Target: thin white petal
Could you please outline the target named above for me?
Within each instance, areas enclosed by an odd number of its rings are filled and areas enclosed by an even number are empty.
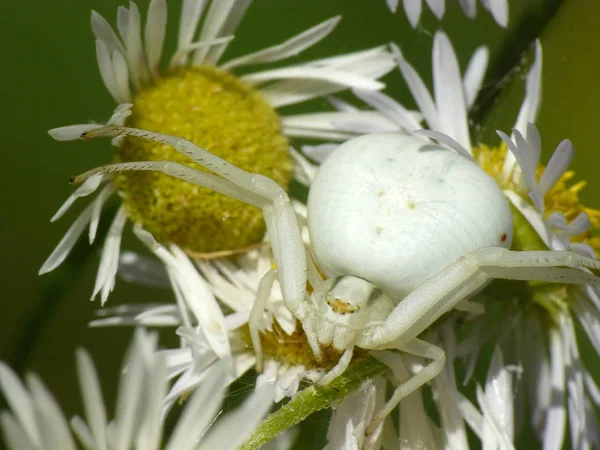
[[[539,39],[536,44],[534,61],[528,73],[526,81],[526,93],[517,118],[514,128],[518,130],[522,133],[526,133],[528,124],[536,121],[541,101],[542,88],[541,85],[542,63],[542,49]],[[503,171],[503,176],[508,179],[516,161],[512,155],[507,154],[504,164]]]
[[[442,19],[445,13],[445,0],[426,0],[426,2],[431,10],[437,18],[438,20]]]
[[[227,385],[225,373],[225,365],[221,363],[211,365],[206,371],[208,374],[206,378],[198,387],[186,404],[185,410],[179,419],[175,428],[166,446],[166,450],[184,450],[196,448],[196,445],[199,439],[206,431],[214,419],[218,412],[224,397],[223,396]],[[215,448],[229,448],[216,446]]]
[[[97,40],[100,40],[104,42],[107,48],[109,54],[111,54],[115,51],[119,51],[123,54],[126,54],[125,48],[112,28],[106,20],[99,14],[95,11],[92,11],[91,23],[92,31]]]
[[[259,64],[277,61],[299,54],[306,49],[311,47],[331,33],[341,19],[341,16],[336,16],[317,25],[279,44],[232,60],[220,66],[227,70],[252,64]]]
[[[65,260],[68,255],[90,220],[92,212],[93,203],[86,207],[84,211],[80,215],[74,222],[51,254],[41,267],[38,273],[39,275],[52,271],[57,267]]]
[[[82,444],[85,449],[91,449],[96,448],[96,446],[93,435],[87,425],[81,417],[76,415],[70,419],[70,425],[72,430],[74,434],[77,438]]]
[[[166,32],[167,16],[167,5],[166,0],[152,0],[149,6],[146,24],[144,33],[146,54],[149,68],[154,77],[158,76],[159,65],[161,57]]]
[[[112,59],[112,67],[113,65],[115,83],[119,93],[119,97],[127,102],[131,102],[131,95],[129,85],[129,81],[128,66],[126,61],[122,54],[118,52],[114,52]]]
[[[73,125],[56,128],[49,130],[48,133],[52,138],[58,141],[66,141],[79,140],[83,133],[91,130],[104,127],[104,125],[98,124],[80,124],[76,125]]]
[[[422,127],[411,115],[410,112],[399,103],[385,94],[379,92],[359,89],[353,89],[353,93],[359,98],[383,114],[397,125],[400,130],[413,131]]]
[[[394,13],[397,11],[399,0],[386,0],[388,6],[390,10]]]
[[[116,81],[111,54],[105,42],[100,40],[96,40],[96,50],[97,60],[101,76],[106,88],[115,100],[119,103],[126,103],[127,99],[122,97],[117,80]]]
[[[489,52],[487,47],[481,46],[474,52],[469,62],[463,78],[463,85],[467,110],[470,110],[473,106],[481,88],[486,71],[489,59]]]
[[[437,109],[435,104],[425,84],[416,71],[404,58],[399,48],[394,44],[390,44],[391,48],[395,55],[398,65],[403,77],[409,88],[414,99],[423,115],[425,120],[428,124],[430,129],[442,131]]]
[[[485,395],[480,386],[477,386],[477,391],[476,391],[478,402],[483,412],[484,423],[489,426],[490,430],[497,441],[498,445],[501,450],[515,450],[510,439],[495,418],[493,407],[489,405]]]
[[[101,183],[104,177],[100,174],[96,174],[89,178],[70,195],[69,197],[50,220],[52,222],[54,222],[64,215],[65,212],[70,208],[77,198],[83,197],[95,192]]]
[[[130,251],[123,251],[120,256],[118,274],[123,280],[144,285],[158,287],[168,287],[169,283],[167,274],[163,265],[159,263],[156,259],[147,257]]]
[[[109,229],[104,245],[101,257],[99,269],[97,275],[93,293],[90,299],[94,300],[95,296],[101,291],[101,303],[103,306],[107,299],[115,284],[115,279],[118,267],[121,239],[123,229],[127,219],[124,206],[122,206],[117,213]]]
[[[552,330],[550,334],[551,374],[551,388],[553,393],[547,414],[544,428],[543,445],[544,450],[559,450],[563,447],[566,425],[566,413],[564,393],[565,376],[564,372],[565,368],[563,343],[557,330]]]
[[[558,145],[540,179],[539,184],[539,190],[544,194],[550,191],[559,179],[566,171],[571,163],[574,156],[574,148],[572,142],[566,138]]]
[[[512,385],[512,376],[508,369],[504,364],[502,353],[499,347],[496,346],[492,359],[486,380],[485,389],[485,395],[489,405],[491,406],[494,416],[498,424],[512,442],[514,436],[513,392]]]
[[[476,0],[459,0],[459,3],[464,13],[468,18],[473,19],[476,17]]]
[[[235,0],[235,5],[227,17],[224,23],[219,31],[218,36],[230,35],[234,34],[246,11],[249,7],[253,0]],[[223,45],[219,45],[209,48],[208,54],[206,56],[205,61],[215,65],[217,65],[222,55],[226,49],[229,41],[226,41]]]
[[[69,429],[67,421],[62,411],[51,394],[36,375],[28,375],[27,381],[38,416],[37,421],[44,444],[47,448],[51,448],[68,450],[76,448],[75,443]]]
[[[101,213],[104,205],[107,199],[114,193],[116,189],[115,185],[111,183],[104,188],[96,197],[93,202],[93,208],[90,223],[88,237],[91,245],[95,240]]]
[[[489,11],[496,22],[502,27],[506,28],[508,23],[509,17],[508,4],[508,0],[482,0],[482,5]]]
[[[201,15],[206,3],[206,0],[184,0],[181,12],[179,29],[177,50],[176,53],[178,53],[183,49],[188,47],[192,42],[194,38]],[[181,64],[185,64],[185,59],[179,62]]]
[[[303,153],[307,155],[311,159],[321,164],[335,149],[339,146],[335,144],[322,144],[320,145],[311,146],[307,145],[302,147]]]
[[[200,34],[200,41],[211,40],[218,36],[230,13],[235,6],[235,0],[223,0],[219,1],[213,1],[208,10]],[[207,48],[200,48],[194,53],[193,62],[196,66],[204,63],[208,50]]]
[[[34,406],[29,393],[17,376],[7,364],[0,360],[0,387],[11,410],[29,440],[39,447],[42,442],[36,423]]]
[[[32,442],[25,431],[21,427],[13,415],[5,411],[0,414],[0,423],[4,438],[4,440],[10,450],[31,449],[40,448]]]
[[[220,448],[238,448],[251,434],[256,428],[259,423],[268,412],[272,405],[272,386],[266,386],[259,389],[250,396],[240,407],[235,410],[230,412],[220,419],[216,423],[208,432],[202,441],[198,449],[210,450]],[[229,432],[236,429],[235,433]]]
[[[415,28],[418,24],[421,15],[422,9],[422,0],[403,0],[403,7],[406,15],[412,27]]]
[[[312,79],[329,82],[343,86],[354,88],[369,89],[374,90],[379,89],[383,89],[385,85],[368,77],[345,71],[325,68],[314,68],[303,66],[291,67],[279,69],[275,69],[254,73],[241,77],[242,80],[251,84],[256,84],[263,83],[267,81],[287,79]]]
[[[99,450],[105,450],[109,447],[106,438],[106,429],[107,425],[106,412],[101,389],[97,373],[92,359],[85,349],[78,349],[76,353],[78,375],[80,387],[81,395],[83,399],[86,419],[96,445]]]
[[[127,30],[127,38],[126,42],[127,54],[127,64],[129,68],[134,85],[139,89],[141,85],[148,80],[148,70],[143,51],[141,33],[141,18],[139,9],[133,1],[130,1],[129,18],[129,22]]]
[[[452,138],[441,132],[430,130],[423,130],[415,130],[412,134],[426,136],[433,139],[437,140],[438,142],[447,146],[461,155],[468,159],[472,160],[473,158],[470,152]]]
[[[447,134],[467,149],[471,150],[471,145],[467,120],[467,110],[460,70],[455,52],[446,34],[442,32],[436,32],[434,39],[432,60],[433,70],[433,80],[436,104],[441,127],[439,130]]]

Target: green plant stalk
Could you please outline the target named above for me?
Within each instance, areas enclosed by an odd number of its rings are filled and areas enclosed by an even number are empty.
[[[371,357],[366,357],[353,364],[340,376],[326,386],[314,385],[305,389],[285,405],[265,418],[254,433],[242,446],[241,450],[253,450],[259,448],[282,433],[287,429],[301,422],[310,415],[326,408],[339,401],[348,394],[356,390],[364,381],[385,371],[388,367]]]

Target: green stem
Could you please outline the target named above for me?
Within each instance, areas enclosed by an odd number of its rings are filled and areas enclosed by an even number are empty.
[[[255,432],[242,446],[241,450],[253,450],[259,448],[282,433],[287,429],[301,422],[311,414],[329,407],[335,402],[339,401],[345,396],[355,390],[366,380],[385,371],[387,366],[371,357],[367,357],[360,360],[348,368],[344,373],[326,386],[314,385],[305,389],[294,398],[278,410],[266,417]]]

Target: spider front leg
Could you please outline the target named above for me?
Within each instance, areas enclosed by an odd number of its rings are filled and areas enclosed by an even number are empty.
[[[306,254],[296,216],[290,200],[284,189],[272,180],[262,175],[247,172],[185,139],[133,128],[116,126],[108,126],[83,133],[81,138],[85,140],[100,137],[134,136],[172,146],[175,150],[215,173],[213,174],[199,171],[177,163],[166,161],[121,163],[104,166],[85,173],[74,179],[74,183],[80,183],[97,173],[105,175],[120,171],[133,170],[155,170],[200,186],[206,187],[262,209],[277,269],[277,274],[286,306],[300,321],[304,316],[304,303],[307,277]],[[260,345],[256,330],[251,330],[254,346]],[[255,311],[250,326],[256,327],[258,323]],[[260,296],[259,305],[267,300]],[[257,348],[256,355],[262,354],[261,349]],[[264,284],[268,284],[270,275],[266,274],[267,279]]]
[[[398,388],[386,406],[376,418],[370,428],[374,429],[378,422],[391,412],[401,399],[435,377],[442,370],[445,359],[443,350],[416,337],[443,314],[484,287],[490,279],[496,278],[520,280],[533,280],[559,283],[600,285],[600,279],[585,269],[600,270],[600,261],[568,251],[537,251],[519,252],[497,247],[489,247],[476,250],[464,256],[424,282],[399,302],[385,322],[365,331],[357,343],[360,347],[374,350],[390,348],[397,349],[433,360],[431,363]]]

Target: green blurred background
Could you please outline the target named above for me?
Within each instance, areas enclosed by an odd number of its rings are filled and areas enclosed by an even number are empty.
[[[100,80],[90,26],[90,10],[95,9],[114,25],[120,0],[33,0],[26,2],[4,1],[1,9],[3,18],[0,33],[3,49],[0,94],[3,108],[0,129],[5,156],[1,180],[0,227],[2,298],[0,333],[0,357],[19,370],[33,370],[41,375],[69,415],[81,409],[74,367],[74,348],[84,346],[92,352],[107,389],[107,398],[113,398],[118,369],[131,329],[88,329],[87,324],[100,304],[89,302],[99,258],[99,245],[91,248],[83,241],[64,266],[40,278],[36,272],[72,222],[85,200],[54,225],[48,220],[73,189],[67,182],[71,176],[111,160],[114,149],[105,141],[57,143],[46,134],[48,129],[64,125],[106,120],[115,106]],[[448,33],[457,50],[463,69],[476,46],[488,44],[492,57],[481,108],[474,110],[474,118],[481,118],[490,106],[495,109],[494,122],[487,125],[508,130],[514,121],[523,92],[524,71],[517,67],[523,50],[528,48],[532,38],[542,31],[544,47],[544,93],[539,123],[546,160],[561,138],[572,138],[577,152],[574,166],[579,178],[591,181],[582,198],[591,206],[599,206],[600,183],[596,173],[598,154],[595,136],[599,95],[596,83],[600,78],[598,51],[600,40],[596,22],[600,14],[600,2],[593,0],[556,1],[550,0],[510,1],[510,28],[502,30],[480,6],[475,22],[464,18],[456,0],[447,0],[447,14],[440,24],[425,6],[420,28],[411,29],[402,11],[391,15],[384,0],[256,0],[245,16],[225,59],[275,44],[334,15],[343,14],[343,21],[329,38],[293,60],[299,61],[343,53],[395,41],[427,82],[431,81],[431,50],[433,33],[440,27]],[[132,286],[120,280],[107,305],[136,301],[171,301],[170,291]],[[385,79],[389,93],[409,107],[414,105],[399,74],[396,70]],[[166,54],[173,52],[181,1],[170,0]],[[321,100],[285,112],[327,109],[327,104]],[[123,248],[140,248],[127,229]],[[516,79],[515,88],[502,100],[502,88]],[[137,3],[145,15],[148,1],[141,0]],[[588,366],[598,362],[586,361]]]

